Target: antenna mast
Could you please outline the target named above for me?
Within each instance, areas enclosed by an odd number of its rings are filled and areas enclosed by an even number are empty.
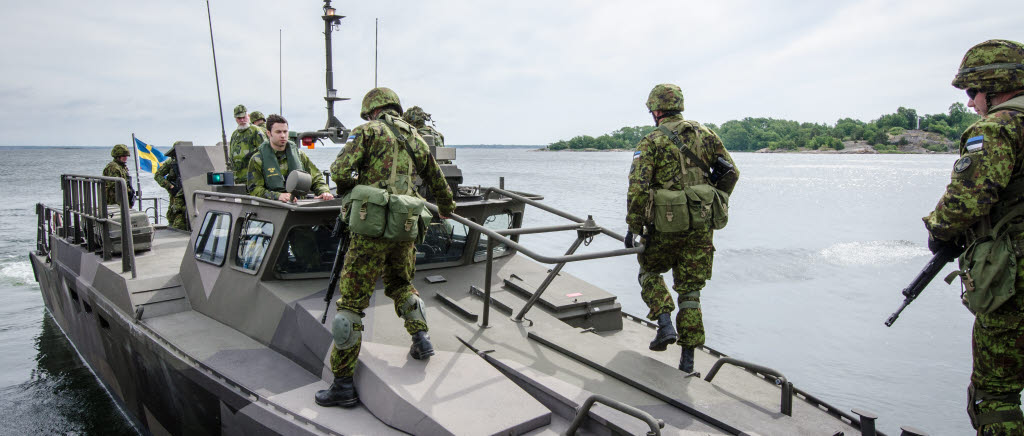
[[[379,24],[379,18],[375,18],[375,43],[374,72],[374,88],[378,87],[377,79],[378,75],[378,46]]]
[[[212,50],[218,99],[219,117],[221,122],[222,132],[222,141],[225,158],[226,166],[229,171],[233,170],[232,162],[229,155],[228,144],[226,136],[225,121],[224,123],[221,95],[219,84],[219,75],[217,67],[215,50],[212,26],[212,17],[210,11],[209,0],[206,1],[211,42],[211,50]]]
[[[279,28],[279,115],[283,115],[283,60],[283,46],[282,29]]]

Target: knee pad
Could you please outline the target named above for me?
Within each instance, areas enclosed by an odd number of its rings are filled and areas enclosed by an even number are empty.
[[[683,309],[689,308],[694,309],[699,309],[700,307],[699,296],[700,298],[700,290],[685,293],[680,295],[680,300],[679,307]]]
[[[423,301],[417,294],[409,294],[409,295],[402,304],[402,312],[401,317],[406,320],[409,321],[417,320],[426,323],[425,314],[423,306]]]
[[[332,325],[332,332],[336,348],[340,350],[347,350],[357,345],[361,340],[361,332],[364,328],[361,322],[361,316],[355,312],[347,309],[339,309],[334,319]]]
[[[638,274],[638,283],[643,287],[644,282],[651,278],[660,278],[662,274],[652,273],[654,272],[645,271],[642,267]]]

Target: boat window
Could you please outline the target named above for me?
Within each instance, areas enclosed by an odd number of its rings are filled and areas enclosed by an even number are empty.
[[[229,240],[230,220],[230,215],[222,212],[208,212],[204,219],[194,245],[194,251],[196,259],[219,266],[223,265]]]
[[[428,228],[424,241],[416,246],[416,265],[423,265],[456,261],[461,260],[465,249],[469,232],[469,227],[450,219],[446,219],[441,222],[432,222]]]
[[[493,230],[506,230],[512,228],[515,221],[512,212],[506,212],[488,216],[484,221],[483,226],[488,229]],[[481,233],[477,245],[474,255],[474,262],[486,260],[488,245],[488,235]],[[508,254],[511,252],[505,243],[497,243],[493,249],[493,257],[499,257]]]
[[[275,272],[282,274],[311,273],[330,273],[337,253],[338,238],[331,236],[333,225],[325,224],[298,226],[292,227],[289,231],[276,263]]]
[[[235,265],[248,270],[258,270],[261,266],[271,241],[274,229],[274,225],[269,222],[254,220],[244,220],[244,227],[240,232],[235,261]]]

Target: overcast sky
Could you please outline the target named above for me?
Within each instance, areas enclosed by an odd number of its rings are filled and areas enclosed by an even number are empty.
[[[967,98],[949,85],[966,49],[992,37],[1024,41],[1024,1],[973,1],[834,1],[830,2],[694,1],[378,1],[368,2],[333,1],[338,13],[347,16],[334,36],[335,83],[340,95],[354,100],[337,104],[337,117],[349,128],[359,125],[359,100],[374,84],[374,19],[380,19],[378,84],[395,89],[406,108],[417,104],[430,113],[449,144],[544,144],[582,134],[596,136],[622,127],[652,123],[644,105],[649,90],[657,83],[674,82],[684,90],[687,118],[713,124],[746,117],[768,117],[833,124],[843,116],[869,121],[905,105],[923,114],[946,112],[950,104]],[[132,133],[163,148],[178,139],[213,145],[221,136],[205,1],[158,2],[138,0],[4,2],[0,72],[0,114],[6,122],[0,145],[109,145],[128,142]],[[231,110],[238,102],[267,114],[279,111],[278,38],[283,33],[283,111],[293,130],[316,130],[325,125],[322,1],[211,1],[225,122],[229,133],[234,127]]]

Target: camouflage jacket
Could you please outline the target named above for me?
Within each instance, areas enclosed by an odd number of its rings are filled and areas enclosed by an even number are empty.
[[[246,185],[247,170],[249,163],[250,153],[255,154],[262,143],[268,140],[268,136],[257,126],[250,124],[248,128],[240,130],[236,129],[231,135],[230,146],[234,177],[234,181],[236,185]]]
[[[263,162],[258,146],[248,164],[248,175],[247,190],[249,195],[276,200],[281,192],[275,192],[266,188]],[[302,170],[310,174],[311,178],[311,190],[316,196],[330,191],[323,176],[308,156],[290,140],[286,146],[294,148],[302,165]],[[291,170],[288,166],[288,161],[286,151],[273,151],[278,160],[278,165],[285,180]]]
[[[682,169],[677,153],[678,148],[667,135],[655,129],[639,142],[634,152],[629,177],[629,185],[627,193],[627,211],[626,222],[630,231],[636,234],[641,233],[642,226],[650,224],[648,214],[653,191],[667,186],[674,180],[678,181],[682,179],[681,172],[696,167],[684,156],[687,167]],[[659,124],[676,133],[682,142],[708,165],[712,163],[716,155],[720,155],[736,166],[720,139],[714,132],[698,123],[685,121],[681,114],[662,118]],[[732,174],[720,180],[717,186],[720,190],[731,194],[738,179],[739,171],[737,167]],[[695,128],[700,130],[701,144],[696,144],[698,135]]]
[[[158,185],[167,190],[169,194],[175,189],[179,190],[175,196],[183,197],[184,193],[181,189],[181,183],[174,169],[176,162],[173,157],[169,157],[167,160],[161,163],[159,168],[154,174],[154,178]]]
[[[413,171],[419,170],[418,174],[431,191],[441,214],[447,216],[455,209],[453,195],[437,163],[431,154],[427,145],[409,124],[399,118],[396,111],[388,109],[382,112],[378,118],[357,127],[351,133],[352,138],[339,154],[331,167],[331,173],[338,186],[338,194],[342,195],[358,184],[370,185],[388,181],[392,165],[397,164],[396,174],[408,175],[410,155],[386,123],[392,123],[393,127],[409,140],[415,155],[413,161]],[[400,148],[396,155],[393,146],[397,143]],[[397,163],[392,161],[394,156],[397,156]]]
[[[417,132],[422,136],[431,135],[435,138],[435,142],[433,145],[440,147],[444,147],[444,136],[438,131],[431,126],[425,125],[425,126],[417,128]]]
[[[1000,198],[1001,191],[1012,182],[1024,179],[1024,112],[1013,110],[997,110],[971,125],[961,136],[959,150],[961,156],[954,166],[950,182],[934,210],[923,219],[931,237],[938,240],[954,240],[991,211],[1001,201],[1020,200]]]
[[[131,185],[131,178],[126,164],[119,161],[116,158],[108,163],[101,174],[108,177],[119,177],[125,179],[129,193],[129,196],[132,195],[133,188]],[[116,189],[116,182],[106,182],[105,185],[107,204],[117,204]]]

